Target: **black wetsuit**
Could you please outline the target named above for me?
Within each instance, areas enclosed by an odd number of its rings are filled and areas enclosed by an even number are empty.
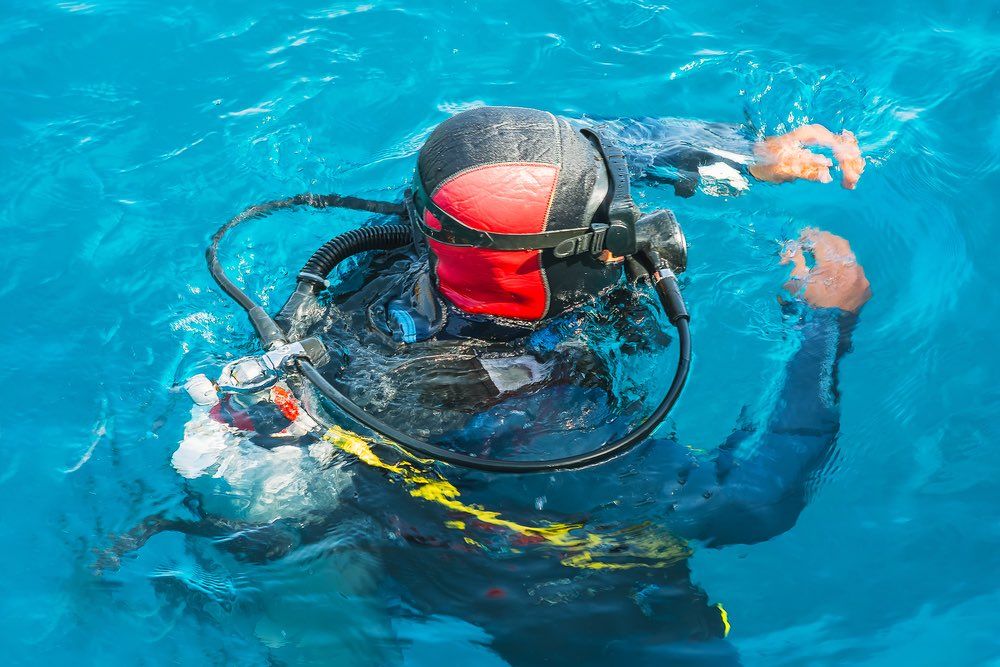
[[[723,612],[690,580],[684,545],[691,539],[713,547],[766,540],[792,527],[806,502],[809,479],[832,453],[839,426],[836,367],[847,348],[854,318],[835,310],[815,310],[800,304],[785,309],[790,330],[802,342],[789,363],[772,413],[758,423],[741,425],[713,454],[698,454],[661,435],[629,455],[594,468],[551,475],[502,476],[451,470],[446,474],[470,503],[522,525],[569,521],[582,523],[574,535],[601,534],[589,548],[554,544],[438,504],[414,499],[411,486],[396,484],[387,492],[382,470],[359,476],[359,505],[365,506],[365,489],[382,500],[365,510],[385,533],[373,541],[398,588],[398,605],[415,613],[456,615],[485,629],[500,655],[517,665],[540,662],[588,664],[707,664],[735,659],[731,648],[721,640],[728,626]],[[418,435],[486,456],[550,458],[613,436],[637,420],[655,398],[615,377],[616,355],[651,354],[669,342],[649,322],[658,307],[623,288],[613,288],[590,305],[551,320],[532,325],[469,315],[451,306],[436,293],[426,258],[412,252],[381,256],[357,270],[313,331],[348,353],[330,368],[331,379],[367,409]],[[602,128],[624,146],[635,177],[671,183],[679,195],[690,196],[707,175],[714,181],[704,187],[744,188],[750,144],[733,126],[647,119],[601,121]],[[613,339],[613,345],[590,345],[580,331],[591,331],[593,341]]]

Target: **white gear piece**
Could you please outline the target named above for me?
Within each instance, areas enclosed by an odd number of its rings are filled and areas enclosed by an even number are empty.
[[[239,439],[234,429],[212,418],[208,409],[197,405],[191,409],[191,418],[185,426],[184,436],[178,448],[174,453],[171,460],[174,467],[180,475],[188,479],[193,479],[203,475],[218,462],[223,451],[236,445]]]
[[[715,196],[725,196],[749,189],[749,182],[741,172],[725,162],[720,162],[711,164],[699,166],[698,171],[701,178],[701,189],[708,194]]]
[[[300,408],[298,417],[278,435],[287,436],[290,444],[267,449],[253,444],[246,433],[212,418],[209,407],[194,405],[184,431],[184,436],[172,458],[172,464],[179,474],[189,480],[199,480],[195,488],[206,495],[205,504],[225,513],[236,510],[242,519],[267,522],[275,519],[301,516],[311,511],[329,510],[339,504],[339,499],[351,484],[351,477],[346,469],[333,465],[333,452],[328,443],[313,443],[307,447],[300,444],[301,437],[317,430],[317,423]],[[264,400],[271,400],[269,390],[261,393]],[[224,505],[231,505],[230,511],[222,509]],[[225,482],[221,489],[217,481]],[[284,383],[278,385],[287,390]]]
[[[514,357],[484,358],[479,359],[480,364],[487,373],[494,384],[501,393],[510,393],[543,380],[550,374],[553,364],[550,362],[545,364],[538,362],[536,358],[530,355],[522,355]]]
[[[208,377],[203,374],[199,374],[192,377],[185,383],[184,388],[195,403],[201,406],[212,406],[219,402],[219,398],[215,384]]]

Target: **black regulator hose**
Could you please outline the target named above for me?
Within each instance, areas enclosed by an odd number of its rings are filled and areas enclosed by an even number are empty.
[[[342,234],[329,241],[319,248],[305,264],[299,274],[299,281],[311,281],[320,290],[326,287],[325,279],[340,262],[353,255],[370,250],[387,250],[403,246],[412,241],[412,229],[406,225],[388,225],[355,229]]]
[[[229,231],[244,222],[263,218],[276,211],[308,206],[315,208],[343,208],[406,217],[406,208],[404,204],[371,200],[333,194],[322,195],[304,193],[283,199],[266,202],[248,207],[221,226],[212,237],[206,255],[210,273],[222,290],[247,312],[253,326],[266,348],[285,342],[285,333],[272,318],[227,276],[218,257],[219,244]]]
[[[456,466],[497,473],[532,473],[571,470],[603,463],[631,449],[651,435],[667,415],[679,398],[689,373],[692,356],[689,317],[674,274],[665,261],[654,250],[644,250],[639,255],[640,265],[645,269],[651,280],[670,321],[678,331],[678,363],[672,382],[661,402],[649,417],[634,430],[620,438],[588,452],[563,458],[530,461],[504,460],[473,456],[453,451],[415,438],[369,413],[346,396],[330,383],[308,359],[300,358],[296,360],[299,370],[316,388],[319,392],[353,419],[398,444],[412,454],[433,459]],[[333,267],[325,267],[324,279]]]
[[[314,303],[318,294],[327,286],[326,278],[339,263],[352,256],[366,251],[381,250],[389,250],[407,245],[412,242],[412,231],[409,225],[382,225],[351,230],[332,239],[319,248],[305,264],[299,273],[297,287],[274,319],[287,330],[298,318],[306,304]]]
[[[669,266],[655,251],[642,250],[637,263],[651,280],[670,321],[678,331],[678,364],[672,381],[664,397],[653,413],[636,428],[624,436],[585,453],[556,459],[527,461],[493,459],[460,453],[415,438],[372,415],[343,394],[326,379],[308,358],[300,357],[295,361],[299,370],[321,394],[354,420],[396,443],[415,456],[430,458],[452,465],[494,473],[530,473],[572,470],[599,464],[620,455],[648,438],[665,418],[681,394],[690,369],[692,353],[689,319],[675,276]],[[210,272],[223,290],[245,309],[265,346],[285,343],[287,333],[226,276],[218,259],[218,246],[227,231],[243,221],[263,217],[276,210],[304,205],[320,208],[335,206],[405,216],[404,205],[328,195],[300,195],[291,198],[250,207],[221,227],[212,238],[207,254]],[[385,225],[352,230],[333,239],[316,251],[300,272],[296,290],[282,309],[278,319],[293,322],[300,304],[326,287],[326,278],[338,263],[353,255],[369,250],[390,249],[407,244],[413,239],[408,225]]]

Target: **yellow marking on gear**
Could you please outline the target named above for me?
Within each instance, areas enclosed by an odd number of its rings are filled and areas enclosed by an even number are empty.
[[[395,464],[384,461],[375,453],[369,442],[357,435],[338,427],[332,427],[321,437],[331,444],[354,456],[367,465],[395,474],[407,485],[411,496],[435,503],[455,512],[470,516],[482,523],[505,528],[517,534],[542,540],[552,546],[577,552],[562,559],[561,563],[567,567],[593,569],[665,568],[689,556],[691,552],[685,543],[667,535],[654,536],[640,535],[626,543],[628,557],[647,560],[652,562],[607,562],[595,560],[593,551],[604,545],[617,545],[616,537],[629,537],[629,533],[648,528],[646,523],[616,535],[603,536],[588,531],[576,536],[574,531],[584,531],[584,523],[548,523],[538,526],[528,526],[502,518],[499,512],[460,501],[460,490],[437,472],[420,470],[411,461],[403,460]],[[463,530],[466,525],[464,521],[446,521],[447,527]],[[465,542],[486,549],[478,542],[465,536]],[[425,464],[430,462],[416,459]]]
[[[634,560],[627,562],[595,561],[590,550],[585,550],[563,559],[562,563],[567,566],[580,568],[618,570],[640,568],[657,569],[666,568],[691,555],[691,550],[684,542],[664,533],[648,534],[651,526],[648,522],[604,537],[602,541],[625,545],[627,548],[623,555]]]
[[[594,561],[591,551],[584,551],[580,553],[560,560],[564,566],[584,569],[607,570],[620,570],[647,567],[654,568],[667,566],[659,564],[633,563],[614,563]]]
[[[728,613],[727,612],[721,603],[715,605],[720,612],[720,616],[724,627],[724,639],[730,633],[731,627],[728,617]]]

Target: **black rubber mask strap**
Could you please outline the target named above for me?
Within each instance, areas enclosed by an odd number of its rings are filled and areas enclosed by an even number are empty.
[[[514,234],[489,232],[469,227],[439,207],[423,190],[419,176],[414,180],[417,188],[414,198],[415,227],[425,236],[434,240],[448,245],[473,247],[496,250],[517,251],[555,248],[566,241],[592,234],[592,230],[587,227],[537,233]],[[421,208],[430,212],[441,225],[439,230],[428,225],[422,214]]]
[[[636,253],[635,225],[641,214],[638,207],[631,198],[629,168],[623,152],[617,145],[603,137],[599,132],[585,128],[580,130],[597,148],[603,158],[610,177],[608,196],[599,208],[596,215],[609,225],[609,236],[606,242],[607,249],[617,256],[626,256]]]

